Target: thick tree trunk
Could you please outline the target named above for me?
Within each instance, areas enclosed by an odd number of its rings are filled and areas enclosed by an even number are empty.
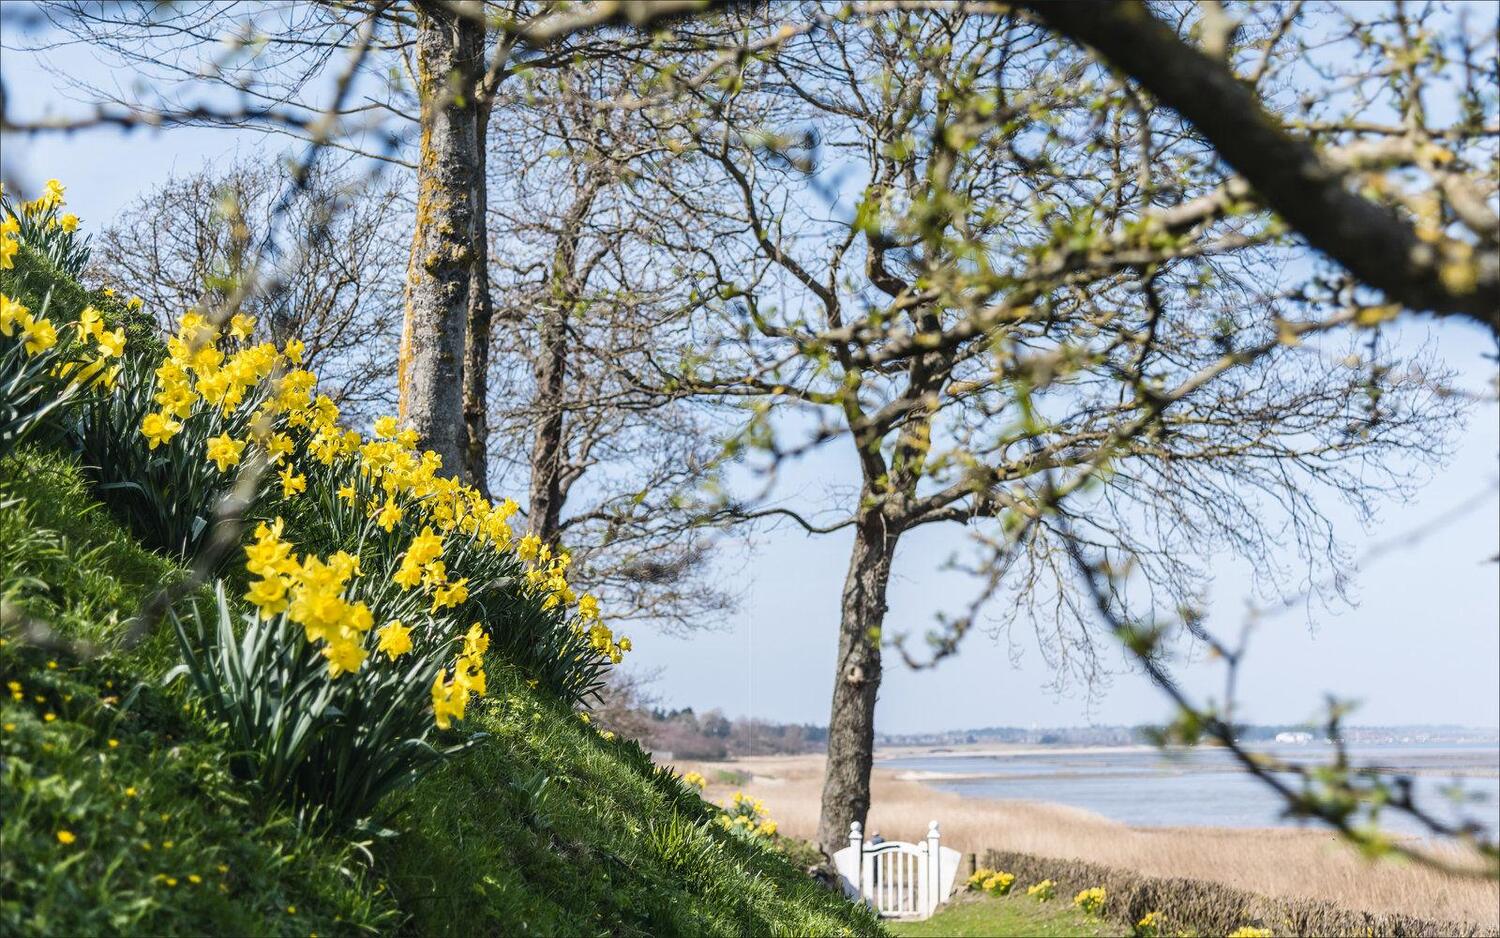
[[[570,307],[561,296],[555,296],[544,311],[541,327],[541,351],[535,366],[537,423],[530,463],[530,480],[528,509],[531,532],[550,545],[554,545],[558,537],[563,496],[561,484],[564,422],[563,400],[567,363],[567,340],[566,319]]]
[[[464,474],[467,438],[463,402],[463,377],[470,298],[475,266],[473,236],[476,214],[483,211],[474,201],[482,192],[483,159],[474,88],[484,68],[483,27],[478,21],[456,14],[442,4],[418,7],[417,71],[421,108],[421,140],[417,175],[418,189],[416,220],[408,269],[404,324],[398,371],[401,418],[419,433],[423,445],[440,455],[446,474]]]
[[[490,339],[493,311],[488,278],[486,140],[489,109],[482,104],[476,110],[478,155],[479,163],[475,179],[473,230],[471,237],[473,260],[468,305],[467,339],[464,368],[464,417],[466,433],[465,474],[487,499],[490,495],[487,484],[488,462],[487,383],[490,355]]]
[[[877,510],[864,513],[855,529],[855,537],[842,598],[838,653],[827,746],[827,765],[818,834],[818,845],[828,857],[847,844],[851,821],[865,822],[870,802],[870,779],[874,739],[874,713],[881,675],[880,632],[885,614],[887,589],[899,531]]]

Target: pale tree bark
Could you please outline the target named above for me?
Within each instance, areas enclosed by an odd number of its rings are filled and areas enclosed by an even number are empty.
[[[463,381],[471,292],[484,286],[476,283],[475,229],[482,207],[484,162],[478,103],[473,92],[484,71],[484,27],[480,21],[457,14],[444,4],[418,4],[417,81],[421,104],[421,140],[417,174],[418,191],[416,219],[408,268],[404,324],[399,361],[400,418],[418,432],[423,445],[440,455],[446,474],[465,474],[467,453],[463,395]]]
[[[827,743],[827,762],[817,841],[826,857],[847,844],[850,824],[854,821],[865,822],[870,802],[869,780],[873,758],[875,705],[881,677],[881,653],[879,632],[887,607],[887,589],[899,531],[878,508],[863,513],[854,528],[855,537],[842,596],[838,652]],[[860,498],[866,504],[875,496],[866,491]]]

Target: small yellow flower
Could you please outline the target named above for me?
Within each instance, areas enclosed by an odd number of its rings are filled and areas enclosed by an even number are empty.
[[[57,661],[53,660],[49,660],[47,663],[47,668],[50,670],[56,670],[59,666]]]
[[[49,711],[45,713],[43,718],[45,722],[54,722],[57,718],[55,713]]]
[[[3,724],[3,730],[8,733],[10,732],[14,732],[16,728],[16,724],[12,722],[8,722]]]
[[[64,829],[56,831],[56,838],[62,845],[72,845],[76,840],[76,836],[70,831]]]
[[[195,885],[202,883],[202,878],[197,874],[189,874],[187,878],[188,878],[189,882]]]
[[[117,748],[120,744],[118,739],[111,738],[107,740],[108,747],[112,749]]]
[[[133,798],[138,796],[138,790],[133,786],[129,786],[124,791],[125,796],[129,798]]]
[[[64,213],[58,221],[59,227],[65,232],[75,232],[79,223],[78,215],[71,213]]]

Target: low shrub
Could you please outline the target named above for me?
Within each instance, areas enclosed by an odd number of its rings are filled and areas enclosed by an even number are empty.
[[[1402,914],[1353,911],[1328,902],[1289,898],[1271,898],[1211,881],[1149,877],[1088,862],[993,850],[985,852],[981,861],[988,867],[1004,866],[1025,879],[1042,878],[1052,879],[1061,889],[1080,890],[1096,886],[1106,891],[1101,914],[1150,935],[1176,934],[1225,935],[1245,927],[1268,929],[1272,933],[1304,936],[1366,934],[1401,936],[1405,938],[1473,938],[1494,933],[1475,923],[1433,921]]]

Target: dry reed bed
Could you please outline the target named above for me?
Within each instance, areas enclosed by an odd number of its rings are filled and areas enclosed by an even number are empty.
[[[1424,867],[1392,862],[1370,863],[1331,834],[1315,829],[1132,828],[1083,810],[1051,804],[969,798],[941,792],[877,767],[872,784],[872,801],[867,830],[890,839],[914,840],[924,836],[929,820],[941,821],[944,843],[968,854],[996,850],[1096,863],[1145,876],[1209,880],[1272,897],[1295,897],[1335,903],[1347,909],[1476,923],[1489,931],[1500,930],[1500,884],[1447,875]],[[751,779],[738,787],[762,799],[784,834],[811,839],[816,831],[823,766],[822,756],[751,757],[728,763],[682,763],[679,770],[698,769],[712,782],[705,796],[722,803],[737,786],[715,783],[719,771],[751,773]]]

